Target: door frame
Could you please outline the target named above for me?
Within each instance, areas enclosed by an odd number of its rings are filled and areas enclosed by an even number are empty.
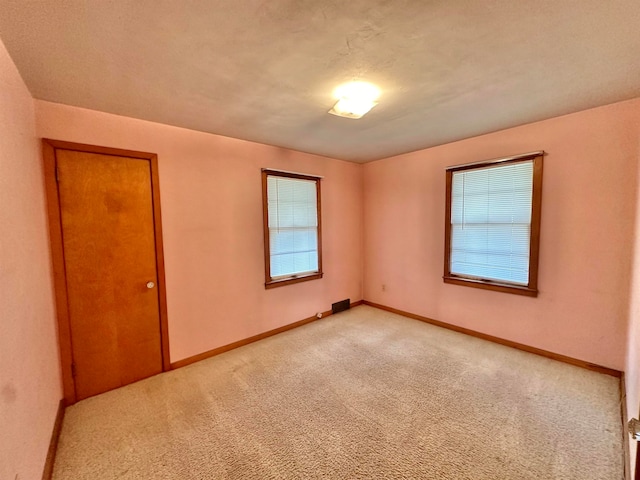
[[[56,149],[125,157],[149,161],[152,193],[152,202],[156,257],[157,281],[159,306],[161,351],[163,372],[170,370],[169,344],[163,242],[161,219],[158,165],[156,154],[54,140],[42,138],[44,176],[51,249],[56,310],[64,400],[66,405],[74,404],[77,400],[73,367],[73,359],[66,273],[63,244],[61,212],[58,187]]]

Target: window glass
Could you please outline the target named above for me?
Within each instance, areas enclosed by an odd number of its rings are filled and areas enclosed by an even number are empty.
[[[542,154],[535,154],[525,158],[498,162],[488,162],[470,166],[452,167],[447,170],[447,190],[449,194],[447,201],[447,219],[445,266],[445,282],[456,283],[468,281],[471,286],[489,287],[495,285],[526,289],[530,293],[537,293],[537,266],[542,170]]]
[[[265,171],[264,175],[266,184],[266,228],[265,240],[267,271],[266,284],[276,283],[279,281],[306,277],[321,273],[320,264],[321,253],[319,247],[319,179],[300,175],[279,173],[274,171]]]

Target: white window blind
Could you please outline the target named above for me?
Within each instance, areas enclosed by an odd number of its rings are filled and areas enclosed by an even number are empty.
[[[451,243],[450,268],[451,274],[474,278],[491,280],[520,285],[527,285],[529,280],[529,267],[533,174],[533,160],[511,164],[458,171],[452,173],[451,224]]]
[[[270,269],[271,278],[275,278],[301,274],[318,272],[318,221],[316,181],[274,176],[267,176],[267,187]]]

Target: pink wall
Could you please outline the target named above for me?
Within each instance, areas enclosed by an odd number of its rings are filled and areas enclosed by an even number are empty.
[[[37,134],[41,137],[158,153],[159,159],[160,186],[165,255],[171,360],[175,361],[303,319],[329,309],[332,303],[347,298],[356,301],[362,299],[362,169],[359,165],[270,146],[53,103],[36,100]],[[268,290],[264,289],[264,266],[261,171],[264,167],[322,175],[323,263],[325,278]]]
[[[40,148],[36,137],[33,100],[4,47],[0,41],[0,303],[0,478],[13,480],[18,473],[20,479],[35,479],[41,477],[59,401],[62,396],[55,324],[54,308]]]
[[[640,407],[640,208],[636,208],[635,224],[634,251],[630,300],[627,353],[625,373],[627,400],[627,410],[628,416],[627,420],[634,417],[639,419]],[[637,442],[630,439],[632,472],[634,471],[636,456]],[[638,168],[640,180],[640,127],[635,136],[638,143]],[[637,191],[636,205],[640,206],[640,187]]]
[[[621,370],[625,367],[626,336],[637,168],[638,123],[640,115],[640,99],[573,114],[371,163],[364,165],[365,254],[364,299],[485,333]],[[539,279],[539,297],[531,298],[447,284],[442,281],[444,244],[445,166],[540,150],[545,150]]]

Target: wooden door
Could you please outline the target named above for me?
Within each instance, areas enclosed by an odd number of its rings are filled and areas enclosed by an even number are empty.
[[[633,479],[638,480],[640,480],[640,444],[638,444],[636,450],[636,451],[635,472],[633,478]]]
[[[138,158],[126,155],[87,150],[74,145],[70,148],[55,148],[55,171],[67,307],[68,334],[70,342],[71,372],[75,401],[113,389],[162,372],[169,362],[164,348],[162,315],[164,302],[163,275],[159,271],[158,238],[158,205],[154,205],[153,158]]]

